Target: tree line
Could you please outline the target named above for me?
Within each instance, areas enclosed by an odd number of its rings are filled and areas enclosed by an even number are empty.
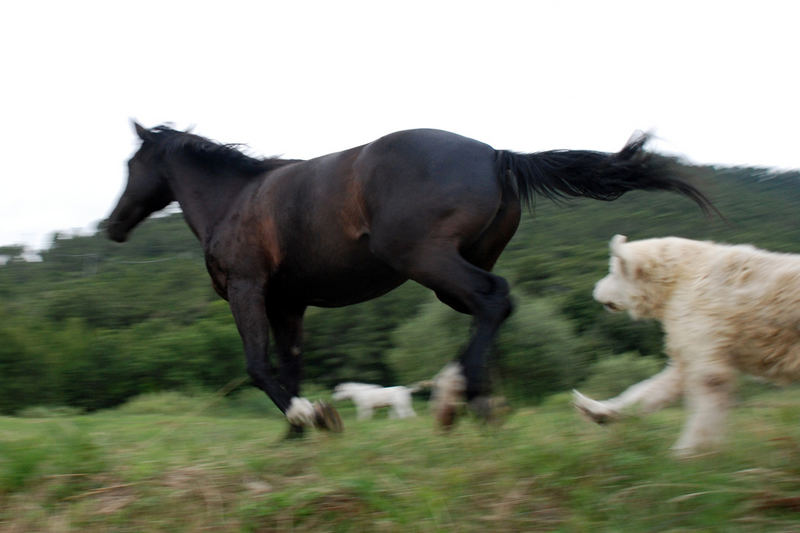
[[[199,245],[179,213],[152,218],[138,227],[125,245],[113,244],[101,234],[80,237],[56,233],[39,261],[25,260],[23,246],[0,246],[0,384],[0,412],[8,414],[33,405],[64,405],[90,410],[112,407],[144,392],[180,389],[217,389],[245,375],[242,346],[227,305],[212,290]],[[516,311],[501,330],[492,364],[495,385],[516,402],[536,402],[547,395],[572,388],[591,374],[596,365],[614,354],[661,355],[661,334],[656,324],[632,322],[626,316],[607,314],[591,297],[592,286],[607,271],[607,242],[615,232],[633,239],[672,235],[754,245],[778,251],[800,253],[800,220],[795,211],[800,202],[800,172],[778,173],[759,168],[685,167],[726,218],[706,219],[691,201],[673,194],[634,192],[612,203],[578,199],[559,206],[539,198],[494,269],[510,281]],[[304,337],[305,382],[328,388],[344,379],[386,384],[404,384],[431,377],[466,344],[470,319],[449,309],[424,288],[410,282],[383,297],[342,309],[308,309]]]

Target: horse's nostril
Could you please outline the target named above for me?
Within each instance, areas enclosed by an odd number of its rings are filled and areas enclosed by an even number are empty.
[[[123,231],[120,231],[118,225],[112,224],[107,221],[103,221],[106,223],[100,229],[104,230],[107,234],[108,238],[115,242],[121,243],[126,241],[127,237],[127,232]]]

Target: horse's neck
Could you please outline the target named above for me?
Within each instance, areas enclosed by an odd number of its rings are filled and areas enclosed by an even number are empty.
[[[213,175],[203,168],[192,165],[173,165],[170,180],[174,196],[180,205],[189,226],[202,243],[208,242],[214,229],[219,226],[219,222],[228,214],[231,208],[239,199],[243,190],[253,180],[245,177],[218,175]]]

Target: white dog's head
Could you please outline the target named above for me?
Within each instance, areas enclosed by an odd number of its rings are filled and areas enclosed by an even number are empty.
[[[664,307],[670,296],[676,277],[679,273],[682,250],[681,243],[687,240],[672,237],[629,242],[624,235],[615,235],[610,242],[610,257],[609,274],[596,283],[592,297],[611,311],[627,311],[633,319],[646,318],[660,318]]]
[[[627,237],[623,235],[615,235],[610,242],[609,274],[596,283],[593,292],[593,298],[604,306],[608,310],[614,312],[631,308],[628,296],[631,292],[631,288],[627,286],[629,282],[627,263],[621,256],[621,247],[626,243]]]
[[[354,390],[351,383],[342,383],[335,387],[332,395],[332,399],[336,401],[351,398],[353,394]]]
[[[377,389],[382,387],[377,385],[353,382],[339,383],[335,388],[332,395],[332,399],[335,400],[351,399],[360,392],[366,389]]]

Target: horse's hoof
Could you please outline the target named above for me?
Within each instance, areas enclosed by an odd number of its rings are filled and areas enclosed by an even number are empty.
[[[284,440],[294,440],[303,438],[305,433],[304,431],[304,427],[300,425],[296,425],[290,424],[288,430],[283,439]]]
[[[329,403],[322,401],[318,401],[314,403],[314,424],[316,428],[332,431],[330,432],[339,433],[343,431],[343,423],[336,409]]]
[[[510,407],[504,397],[478,396],[469,401],[469,409],[482,421],[494,425],[501,425],[505,420],[511,411]]]
[[[457,408],[453,405],[446,405],[436,409],[435,417],[439,425],[443,430],[448,431],[454,426],[457,416]]]
[[[489,396],[478,396],[468,401],[468,408],[475,414],[475,416],[482,420],[488,420],[491,415],[491,400]]]

